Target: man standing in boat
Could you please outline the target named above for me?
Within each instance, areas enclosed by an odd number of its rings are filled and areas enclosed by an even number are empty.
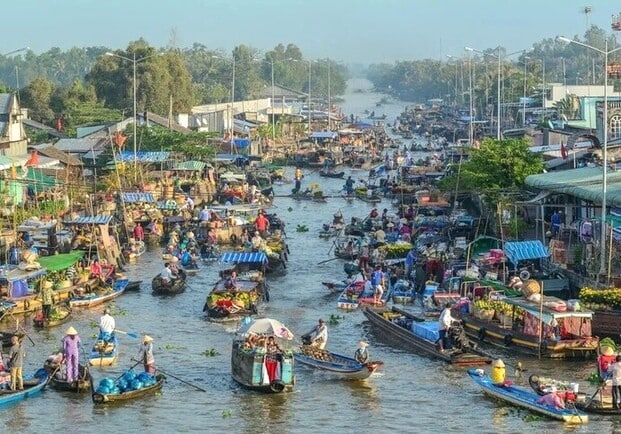
[[[438,328],[439,334],[439,338],[438,343],[440,351],[443,352],[447,349],[447,336],[452,324],[455,320],[452,316],[451,311],[451,307],[450,303],[446,303],[444,308],[440,315],[439,320],[439,324]]]
[[[300,167],[296,167],[294,178],[295,180],[295,187],[293,191],[293,194],[298,194],[301,188],[301,181],[303,177],[302,171]]]
[[[136,241],[143,241],[144,239],[144,228],[143,228],[141,223],[137,223],[135,227],[134,228],[133,234]]]
[[[14,335],[11,338],[11,345],[9,352],[9,361],[8,365],[10,369],[11,385],[11,390],[17,390],[15,389],[23,390],[23,386],[22,369],[25,356],[25,352],[20,342],[18,337]]]
[[[370,357],[368,349],[367,350],[368,344],[364,341],[360,341],[359,344],[358,349],[355,351],[354,358],[358,363],[362,364],[366,364],[369,360]]]
[[[53,303],[53,294],[54,296],[53,286],[52,282],[47,280],[43,282],[41,290],[41,294],[43,314],[44,319],[49,320],[50,318],[51,310]]]
[[[346,194],[350,196],[353,195],[354,189],[353,190],[354,181],[351,176],[348,176],[348,177],[345,183]]]
[[[372,274],[371,279],[371,284],[372,282],[374,292],[373,293],[374,304],[378,304],[381,303],[381,299],[384,291],[385,280],[385,276],[380,265],[377,265],[375,270]]]
[[[322,350],[326,347],[328,336],[328,329],[326,324],[323,319],[319,319],[318,324],[308,335],[312,336],[311,345],[318,348]]]
[[[100,331],[99,338],[105,342],[109,342],[111,338],[115,328],[115,320],[110,314],[109,308],[105,308],[102,315],[100,319],[99,325]]]

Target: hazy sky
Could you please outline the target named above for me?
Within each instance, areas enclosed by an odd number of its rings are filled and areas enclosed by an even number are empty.
[[[586,28],[585,5],[593,6],[588,18],[590,23],[610,31],[611,15],[621,12],[621,2],[606,0],[290,0],[19,0],[2,2],[2,36],[0,54],[28,45],[38,54],[56,46],[64,50],[71,47],[106,46],[112,49],[125,49],[130,41],[143,37],[152,45],[158,47],[167,46],[174,38],[176,47],[186,48],[197,42],[211,48],[229,51],[237,44],[247,44],[266,52],[278,43],[294,43],[300,47],[307,58],[332,58],[348,62],[372,63],[417,58],[445,58],[446,53],[462,57],[464,45],[482,49],[503,45],[509,51],[521,50],[546,37],[583,35]]]

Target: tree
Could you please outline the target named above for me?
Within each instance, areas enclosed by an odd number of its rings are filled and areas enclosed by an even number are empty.
[[[508,139],[498,140],[489,138],[483,141],[479,149],[472,149],[470,158],[462,164],[459,170],[454,170],[452,174],[443,179],[438,187],[445,192],[469,192],[482,195],[489,204],[495,204],[502,193],[519,191],[524,188],[526,176],[541,173],[544,167],[541,156],[530,151],[528,141],[524,139]]]
[[[50,105],[52,96],[55,90],[55,85],[48,79],[44,77],[40,77],[35,79],[21,91],[21,106],[29,109],[29,114],[31,118],[40,122],[50,124],[54,119],[54,112]]]

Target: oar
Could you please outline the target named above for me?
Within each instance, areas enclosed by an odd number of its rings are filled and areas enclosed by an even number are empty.
[[[158,367],[156,370],[166,375],[176,379],[179,381],[196,389],[203,392],[207,392],[207,390],[200,387],[196,385],[191,383],[165,371]]]
[[[319,263],[316,264],[319,265],[335,260],[339,259],[341,258],[336,257],[334,258],[333,258],[319,262]]]
[[[586,402],[585,408],[590,406],[593,400],[597,394],[601,392],[602,388],[604,387],[606,383],[606,379],[604,379],[604,381],[596,390],[593,394]]]
[[[132,360],[136,362],[136,363],[129,368],[129,370],[133,369],[135,367],[139,364],[143,362],[139,361],[137,361],[133,359]],[[125,373],[124,373],[112,381],[115,383],[121,378],[122,378]]]
[[[126,335],[137,340],[140,336],[141,335],[135,332],[128,332],[114,328],[114,332],[122,333],[120,334]]]

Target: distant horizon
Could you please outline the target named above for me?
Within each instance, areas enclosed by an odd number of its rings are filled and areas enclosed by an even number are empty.
[[[35,53],[44,53],[55,47],[65,51],[75,47],[106,47],[113,50],[126,49],[129,43],[142,37],[153,47],[189,48],[196,43],[204,45],[209,49],[230,53],[235,46],[245,44],[266,53],[279,43],[297,45],[307,59],[330,58],[350,65],[361,64],[393,63],[400,60],[428,59],[447,60],[446,56],[465,57],[464,46],[471,46],[481,50],[503,46],[509,51],[530,49],[534,43],[560,35],[571,37],[584,35],[587,26],[596,25],[611,33],[611,15],[621,13],[621,3],[616,10],[611,5],[599,4],[585,9],[586,4],[558,0],[507,2],[500,3],[496,0],[445,0],[440,2],[392,0],[317,0],[311,5],[301,0],[240,0],[234,3],[224,0],[188,0],[181,2],[166,0],[136,0],[130,3],[119,0],[100,2],[92,0],[65,0],[62,5],[38,0],[8,2],[2,9],[6,17],[25,17],[28,21],[27,32],[21,19],[9,19],[4,22],[4,34],[9,35],[0,46],[0,54],[28,45]]]

